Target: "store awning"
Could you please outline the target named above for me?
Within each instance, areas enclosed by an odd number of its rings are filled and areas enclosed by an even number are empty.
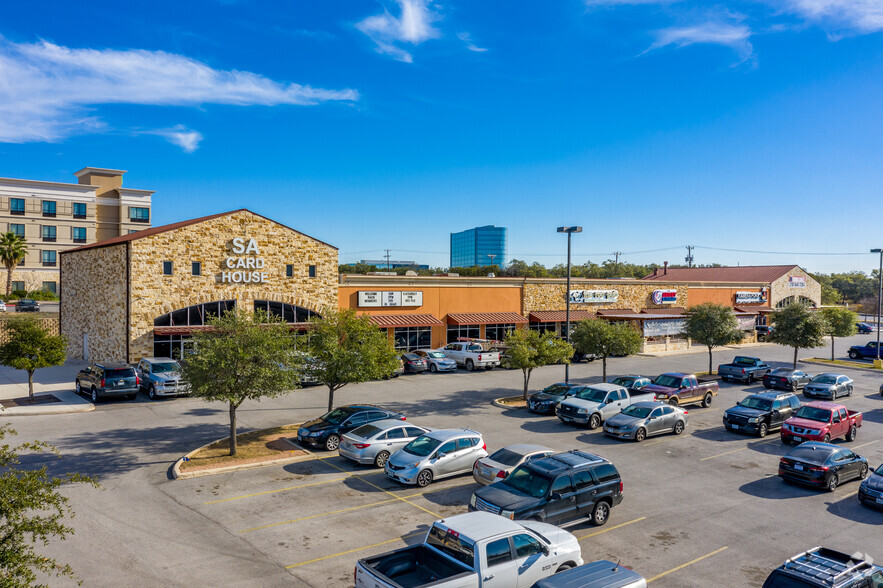
[[[685,312],[685,308],[681,307],[667,307],[663,308],[641,309],[642,314],[669,315],[681,315]]]
[[[528,323],[528,319],[518,313],[512,312],[499,312],[495,313],[461,313],[447,314],[447,320],[448,324],[459,325],[484,324],[497,324]]]
[[[534,311],[529,314],[530,322],[566,322],[566,311],[563,310],[557,311]],[[592,312],[585,310],[571,310],[570,315],[571,322],[578,321],[593,317]]]
[[[376,326],[381,328],[402,327],[421,327],[444,326],[444,323],[430,314],[425,314],[403,315],[369,315],[371,322]]]
[[[772,313],[776,311],[768,306],[739,306],[734,309],[736,312],[755,313]]]

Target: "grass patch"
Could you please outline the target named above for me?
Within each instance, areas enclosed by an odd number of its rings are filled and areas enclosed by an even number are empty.
[[[306,451],[294,447],[284,440],[285,437],[296,437],[299,424],[291,424],[282,426],[245,433],[237,435],[237,455],[232,458],[229,454],[230,445],[228,437],[202,449],[190,457],[189,461],[182,462],[181,470],[195,470],[251,463],[301,455],[306,455]]]
[[[527,404],[523,397],[519,395],[520,396],[507,397],[496,399],[496,403],[510,407],[517,408],[526,408]]]
[[[819,358],[812,358],[801,360],[807,362],[841,366],[858,368],[875,369],[872,363],[859,362],[844,360],[834,360]]]

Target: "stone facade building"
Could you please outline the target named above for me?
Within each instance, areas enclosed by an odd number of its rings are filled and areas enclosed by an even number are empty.
[[[116,360],[132,363],[149,356],[180,356],[188,344],[190,333],[203,328],[209,316],[236,308],[250,312],[260,308],[294,325],[307,322],[310,316],[337,307],[338,249],[248,210],[241,209],[119,236],[65,252],[61,256],[61,332],[69,339],[68,356],[96,361]]]

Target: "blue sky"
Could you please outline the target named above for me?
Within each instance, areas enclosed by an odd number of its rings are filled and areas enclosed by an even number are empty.
[[[74,3],[58,0],[8,4],[0,21],[0,176],[75,182],[72,173],[84,166],[126,168],[125,186],[155,190],[153,223],[161,224],[245,206],[340,247],[342,262],[379,257],[389,248],[393,257],[446,266],[450,232],[488,223],[509,227],[509,256],[550,265],[564,261],[565,242],[555,227],[579,223],[585,231],[574,239],[574,262],[602,262],[621,250],[623,262],[681,262],[692,244],[696,263],[753,264],[798,263],[812,271],[870,270],[878,264],[876,255],[812,255],[808,253],[861,253],[883,245],[876,223],[883,209],[883,3],[879,0],[755,0],[711,2],[676,0],[447,1],[405,0],[342,2],[211,0]]]

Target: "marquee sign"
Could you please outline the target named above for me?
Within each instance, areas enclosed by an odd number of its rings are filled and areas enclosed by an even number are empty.
[[[358,307],[415,307],[423,305],[422,296],[422,291],[358,291]]]
[[[672,289],[666,289],[664,290],[656,290],[652,292],[651,299],[654,304],[671,304],[677,302],[677,291]]]
[[[737,317],[739,325],[739,329],[745,331],[751,331],[755,330],[756,322],[756,317],[752,315],[750,316],[741,316]]]
[[[738,304],[765,303],[767,301],[765,292],[737,291],[735,295],[735,303]]]
[[[789,287],[793,287],[804,288],[806,287],[806,278],[802,276],[789,276],[788,279]]]
[[[673,335],[678,335],[682,333],[685,327],[685,319],[658,319],[654,320],[643,320],[643,333],[645,337]]]
[[[617,290],[571,290],[569,294],[571,304],[592,303],[613,303],[617,302],[619,294]]]

